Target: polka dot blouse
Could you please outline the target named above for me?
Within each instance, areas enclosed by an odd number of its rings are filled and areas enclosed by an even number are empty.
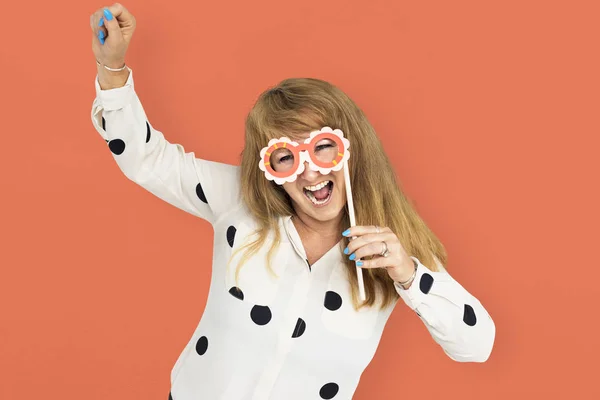
[[[133,70],[124,87],[102,91],[95,76],[96,93],[91,114],[93,126],[105,141],[117,164],[126,177],[170,204],[211,223],[214,229],[214,251],[210,289],[205,310],[195,330],[171,370],[169,399],[178,400],[272,400],[351,399],[362,374],[374,355],[385,325],[395,305],[382,310],[377,307],[355,311],[350,302],[350,288],[345,273],[341,241],[313,265],[309,265],[299,235],[289,217],[278,220],[282,241],[272,260],[275,277],[265,267],[264,258],[267,248],[248,260],[242,269],[237,284],[234,276],[235,266],[240,257],[236,255],[228,269],[227,264],[234,250],[243,244],[256,225],[239,197],[239,167],[195,158],[194,152],[185,152],[181,145],[169,143],[160,131],[153,127],[134,89]],[[396,285],[399,296],[423,323],[433,339],[451,359],[462,362],[483,362],[489,358],[495,337],[495,325],[481,303],[444,270],[434,272],[413,257],[418,266],[415,280],[408,290]]]

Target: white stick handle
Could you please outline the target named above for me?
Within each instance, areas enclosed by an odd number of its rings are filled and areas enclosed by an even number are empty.
[[[352,227],[356,225],[354,208],[353,203],[352,192],[350,180],[348,162],[346,162],[344,168],[344,175],[346,191],[348,210],[349,210],[350,226]],[[363,273],[362,268],[356,266],[356,270],[358,281],[360,298],[362,301],[366,300],[363,277]],[[355,239],[356,237],[351,238]]]

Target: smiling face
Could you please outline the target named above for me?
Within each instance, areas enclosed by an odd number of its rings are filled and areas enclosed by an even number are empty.
[[[284,173],[300,168],[293,182],[286,182],[281,185],[289,196],[296,213],[305,215],[315,220],[322,222],[338,220],[346,203],[344,174],[343,170],[331,171],[325,174],[314,170],[306,158],[310,157],[314,166],[321,167],[331,165],[332,161],[341,161],[340,155],[344,150],[340,150],[339,142],[335,137],[331,138],[323,137],[312,141],[307,152],[302,155],[296,151],[292,151],[289,146],[276,149],[270,156],[270,166],[276,173]],[[310,136],[306,135],[298,141],[303,142]]]
[[[322,222],[337,220],[340,216],[346,203],[345,185],[343,171],[334,171],[326,175],[310,170],[306,164],[304,172],[299,175],[295,182],[287,182],[283,184],[283,188],[290,197],[294,208],[297,214],[303,214],[315,220]]]

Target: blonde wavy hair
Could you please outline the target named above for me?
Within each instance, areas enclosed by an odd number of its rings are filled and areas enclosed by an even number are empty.
[[[301,136],[325,126],[341,129],[350,142],[351,157],[349,161],[351,184],[357,225],[374,225],[388,227],[396,234],[407,253],[418,258],[424,265],[435,271],[446,264],[446,253],[443,245],[419,216],[410,200],[403,193],[390,162],[374,129],[360,108],[340,89],[328,82],[313,78],[291,78],[284,80],[261,94],[247,116],[245,126],[245,143],[241,156],[241,195],[246,207],[256,220],[259,227],[254,233],[255,239],[236,249],[230,260],[240,251],[245,250],[245,254],[240,258],[235,275],[237,281],[240,269],[250,256],[256,253],[265,243],[269,232],[274,233],[274,240],[267,254],[267,267],[272,274],[271,259],[281,239],[278,222],[279,217],[295,215],[289,196],[282,187],[266,179],[258,164],[260,151],[270,139],[286,136],[293,140],[302,140]],[[392,304],[398,296],[392,280],[384,269],[364,269],[366,300],[361,302],[359,297],[355,263],[344,257],[355,309],[365,306],[372,306],[378,301],[382,308]],[[350,226],[348,212],[346,204],[340,228],[340,233]]]

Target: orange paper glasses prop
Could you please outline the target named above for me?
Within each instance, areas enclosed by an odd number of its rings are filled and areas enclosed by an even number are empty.
[[[329,127],[324,127],[320,130],[311,132],[309,137],[302,143],[295,142],[286,137],[270,140],[267,146],[260,151],[259,168],[264,172],[267,179],[281,185],[287,182],[294,182],[299,174],[305,170],[305,163],[311,169],[324,175],[334,171],[344,170],[347,201],[351,226],[355,226],[355,219],[348,165],[350,154],[349,150],[350,144],[340,129],[333,129]],[[365,294],[362,270],[358,265],[356,269],[358,279],[360,299],[365,300]]]

